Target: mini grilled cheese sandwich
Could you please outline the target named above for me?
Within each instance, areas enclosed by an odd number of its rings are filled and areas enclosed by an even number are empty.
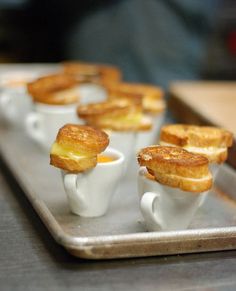
[[[126,83],[123,82],[119,83],[113,83],[107,85],[108,97],[111,100],[118,99],[140,100],[144,111],[144,113],[153,114],[158,114],[164,111],[165,109],[164,93],[160,87],[151,85],[134,83]]]
[[[112,82],[118,82],[121,80],[122,76],[120,69],[114,66],[106,65],[102,64],[98,64],[79,62],[65,62],[61,65],[63,65],[63,70],[65,74],[72,76],[74,76],[78,81],[92,83],[97,83],[101,85]]]
[[[86,126],[71,124],[67,124],[60,129],[57,135],[56,140],[52,146],[50,154],[50,164],[56,167],[60,168],[69,172],[82,172],[91,168],[95,167],[97,163],[97,155],[106,149],[109,143],[108,137],[106,133],[94,128]]]
[[[86,105],[82,105],[78,107],[77,112],[79,117],[85,120],[87,124],[103,129],[108,129],[116,131],[134,131],[147,130],[151,129],[152,124],[150,118],[146,117],[142,112],[142,108],[140,104],[135,103],[125,100],[120,100],[118,101],[110,101],[98,103],[94,103]]]
[[[198,154],[191,153],[181,148],[164,146],[151,146],[141,150],[138,154],[138,161],[141,166],[145,166],[150,174],[154,177],[156,181],[160,183],[171,187],[178,188],[185,191],[194,192],[202,192],[206,191],[210,189],[212,185],[212,176],[208,168],[209,163],[207,158]]]
[[[161,128],[160,141],[160,145],[167,146],[174,146],[181,147],[191,152],[196,153],[203,155],[208,158],[209,162],[222,163],[226,160],[228,151],[228,147],[232,146],[233,137],[232,133],[226,130],[220,128],[204,126],[187,125],[179,124],[174,124],[172,125],[166,125]]]
[[[34,102],[42,103],[52,105],[59,105],[74,104],[78,103],[79,99],[78,89],[77,84],[78,86],[76,79],[70,76],[63,74],[57,74],[53,75],[50,75],[42,77],[34,81],[27,84],[28,93],[31,95]]]

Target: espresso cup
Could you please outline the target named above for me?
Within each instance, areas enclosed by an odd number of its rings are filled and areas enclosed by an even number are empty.
[[[81,173],[75,174],[64,171],[62,171],[62,175],[65,192],[66,192],[70,209],[73,213],[85,217],[98,217],[104,215],[108,209],[113,195],[116,190],[122,176],[123,169],[124,163],[124,157],[122,153],[112,148],[108,148],[103,154],[113,159],[109,162],[102,163],[98,163],[96,167]]]
[[[26,83],[36,78],[38,74],[30,72],[22,72],[10,72],[1,76],[0,89],[0,115],[5,122],[18,127],[23,127],[25,118],[28,113],[32,110],[32,102],[30,97],[27,92]]]
[[[209,163],[209,169],[212,175],[213,179],[213,181],[215,181],[220,168],[222,164],[213,163]],[[203,195],[203,199],[201,200],[200,207],[204,205],[205,201],[207,200],[209,191],[204,194]]]
[[[146,147],[157,143],[157,138],[159,134],[160,129],[164,119],[164,113],[160,113],[160,114],[154,116],[150,116],[152,124],[152,128],[148,131],[139,132],[137,135],[136,145],[135,148],[135,152],[137,152],[141,149]]]
[[[147,229],[150,231],[179,230],[183,230],[187,228],[191,222],[195,214],[200,206],[204,196],[208,191],[200,193],[196,193],[184,191],[180,190],[180,189],[167,186],[161,184],[148,176],[146,168],[141,167],[139,171],[138,180],[138,186],[140,201],[140,208],[146,224]]]
[[[105,130],[105,131],[109,136],[110,143],[109,144],[110,147],[116,149],[121,152],[122,152],[125,158],[125,164],[124,168],[126,169],[131,159],[135,158],[135,155],[133,150],[136,144],[137,133],[132,131],[123,132],[119,131]]]
[[[213,177],[214,182],[216,178],[222,164],[221,162],[221,164],[215,163],[209,163],[209,169]]]
[[[50,150],[51,146],[55,140],[58,131],[61,127],[67,123],[77,123],[80,121],[77,117],[76,110],[77,104],[69,105],[50,105],[39,103],[34,103],[34,111],[28,114],[25,121],[26,129],[27,134],[47,152]]]
[[[101,102],[105,101],[107,97],[107,93],[105,89],[105,88],[100,85],[91,83],[86,83],[84,84],[80,84],[78,87],[79,94],[80,98],[80,104],[84,104]]]

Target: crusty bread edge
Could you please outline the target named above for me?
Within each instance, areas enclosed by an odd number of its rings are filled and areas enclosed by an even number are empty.
[[[91,158],[82,158],[78,160],[72,159],[65,157],[53,154],[50,154],[50,164],[54,166],[55,167],[65,170],[72,173],[76,173],[83,172],[89,169],[94,168],[97,164],[97,158],[96,156]]]

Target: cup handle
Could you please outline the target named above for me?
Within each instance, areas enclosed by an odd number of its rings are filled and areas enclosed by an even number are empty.
[[[77,174],[67,173],[63,176],[64,188],[71,201],[77,201],[74,203],[78,203],[79,200],[80,208],[86,208],[86,203],[85,198],[83,194],[79,189],[80,189],[79,184],[83,180],[79,181],[79,179],[80,175]]]
[[[157,215],[155,211],[156,204],[158,203],[160,196],[158,193],[148,192],[147,192],[143,194],[143,195],[140,202],[140,208],[143,216],[145,220],[147,226],[149,230],[152,230],[157,231],[162,229],[161,224]]]
[[[44,140],[44,136],[41,130],[40,121],[40,117],[36,112],[32,112],[28,114],[25,121],[26,131],[29,136],[41,144],[42,144]]]
[[[12,103],[12,96],[8,95],[4,93],[2,93],[0,97],[0,106],[1,112],[5,118],[11,119],[15,117],[15,113],[16,111]]]

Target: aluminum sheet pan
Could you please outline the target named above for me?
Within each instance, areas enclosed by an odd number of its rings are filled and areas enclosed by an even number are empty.
[[[105,216],[98,218],[82,218],[73,214],[69,210],[60,175],[60,171],[49,165],[49,156],[42,152],[40,148],[27,137],[24,132],[0,126],[0,153],[34,208],[56,241],[73,255],[78,257],[92,259],[122,258],[174,254],[212,251],[236,249],[236,172],[226,165],[222,167],[217,177],[215,186],[204,205],[198,211],[188,230],[180,231],[152,232],[146,232],[139,208],[136,181],[137,164],[133,164],[131,169],[123,181],[119,190],[114,196],[111,207]]]

